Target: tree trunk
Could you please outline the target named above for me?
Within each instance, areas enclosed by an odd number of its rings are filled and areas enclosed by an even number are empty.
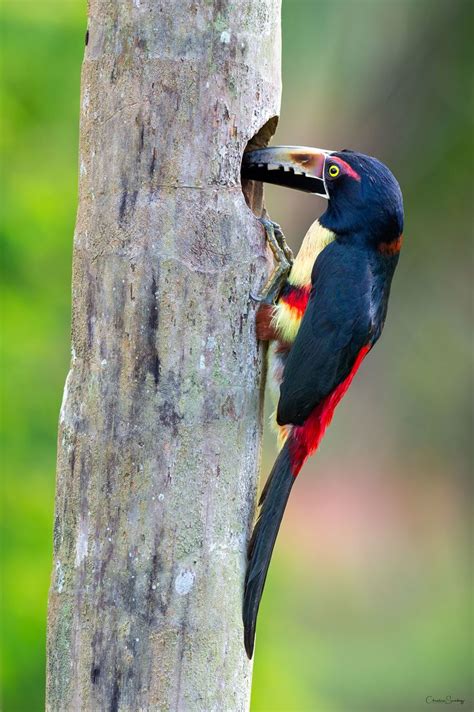
[[[253,514],[260,447],[262,411],[262,354],[254,335],[255,306],[249,298],[267,276],[268,260],[261,228],[245,203],[240,184],[241,157],[246,143],[263,127],[257,140],[264,144],[273,132],[280,99],[280,0],[91,0],[82,77],[79,204],[74,243],[72,357],[60,418],[53,572],[49,603],[47,710],[109,710],[247,710],[252,670],[244,652],[241,613],[246,544]],[[247,196],[256,213],[262,206],[258,187]]]

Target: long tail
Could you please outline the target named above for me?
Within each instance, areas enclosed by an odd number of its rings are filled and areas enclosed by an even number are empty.
[[[248,553],[248,564],[245,582],[243,611],[244,639],[247,654],[250,660],[253,654],[257,615],[271,557],[281,522],[295,478],[292,472],[290,460],[290,445],[287,440],[278,456],[263,491],[259,503],[261,510],[250,541]]]

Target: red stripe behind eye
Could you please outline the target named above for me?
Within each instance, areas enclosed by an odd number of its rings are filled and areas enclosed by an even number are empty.
[[[325,431],[332,419],[336,407],[347,391],[362,361],[370,349],[370,345],[366,345],[361,349],[349,374],[313,411],[302,426],[294,426],[292,432],[290,443],[290,452],[292,473],[295,478],[308,456],[318,448]]]
[[[361,177],[347,162],[342,159],[338,157],[331,157],[331,161],[338,164],[345,174],[351,177],[359,182],[361,181]]]

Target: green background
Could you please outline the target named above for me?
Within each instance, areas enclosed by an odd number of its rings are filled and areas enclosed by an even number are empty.
[[[306,465],[288,507],[261,607],[253,689],[252,712],[395,712],[439,709],[426,696],[464,698],[463,710],[474,707],[469,689],[469,579],[467,494],[471,432],[469,389],[472,169],[471,125],[472,1],[449,0],[283,0],[283,102],[276,142],[354,149],[377,155],[391,167],[403,187],[406,214],[405,245],[394,283],[385,335],[362,367],[317,456]],[[69,358],[71,252],[76,204],[79,87],[86,21],[85,1],[7,1],[2,3],[1,133],[2,157],[1,222],[2,258],[2,593],[3,710],[34,711],[44,707],[45,621],[51,557],[57,417]],[[316,198],[273,188],[267,190],[270,213],[282,224],[294,249],[323,206]],[[264,448],[264,473],[276,453],[270,434]]]

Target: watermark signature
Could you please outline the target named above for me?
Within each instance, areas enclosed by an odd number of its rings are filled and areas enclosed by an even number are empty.
[[[425,699],[426,704],[458,704],[463,705],[465,701],[464,699],[454,697],[450,695],[441,698],[432,696],[433,695],[428,695]]]

